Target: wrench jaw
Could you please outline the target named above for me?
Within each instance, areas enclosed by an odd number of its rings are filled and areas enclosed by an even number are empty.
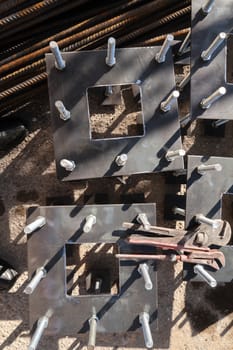
[[[204,252],[200,253],[195,252],[188,255],[182,255],[180,260],[183,262],[187,262],[189,263],[205,265],[211,267],[216,270],[218,270],[225,266],[225,257],[223,253],[217,250],[212,249],[208,252]]]

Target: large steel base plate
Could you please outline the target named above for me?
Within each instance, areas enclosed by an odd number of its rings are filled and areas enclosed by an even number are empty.
[[[182,148],[178,118],[177,103],[174,103],[170,111],[165,113],[160,110],[160,103],[167,98],[171,91],[175,89],[175,84],[172,53],[167,54],[166,62],[160,64],[155,61],[155,55],[159,52],[160,47],[116,49],[116,64],[111,68],[105,64],[106,50],[66,53],[61,53],[66,62],[65,71],[58,71],[54,65],[54,58],[52,54],[46,55],[51,112],[53,122],[54,144],[58,178],[64,181],[93,178],[108,176],[129,175],[135,173],[143,173],[173,170],[183,168],[183,158],[178,158],[171,162],[166,161],[165,155],[168,150],[177,150]],[[140,136],[123,137],[106,139],[94,139],[91,135],[88,95],[88,88],[95,87],[134,84],[140,80],[142,113],[144,134]],[[71,119],[66,121],[61,120],[54,104],[56,100],[61,100],[71,113]],[[72,172],[68,172],[59,165],[62,158],[73,160],[77,166]],[[127,154],[128,158],[127,162],[124,166],[120,167],[115,164],[116,157],[122,153]]]
[[[145,290],[143,277],[137,272],[138,262],[118,261],[119,275],[119,290],[117,294],[93,294],[73,296],[67,294],[66,273],[67,257],[65,251],[72,246],[88,243],[106,243],[115,244],[120,252],[139,252],[143,247],[132,247],[125,243],[126,231],[121,228],[124,221],[134,222],[139,212],[145,212],[150,222],[155,225],[155,204],[134,204],[132,205],[89,205],[82,207],[73,206],[59,207],[38,207],[34,211],[29,210],[27,223],[32,222],[38,215],[46,217],[46,224],[40,229],[29,236],[28,243],[28,254],[29,276],[31,277],[38,267],[45,266],[48,271],[47,276],[43,279],[30,297],[30,324],[32,328],[38,319],[50,310],[53,312],[45,333],[51,335],[57,334],[62,335],[75,335],[89,330],[89,321],[94,308],[99,319],[97,326],[97,333],[113,333],[133,331],[141,327],[138,318],[139,314],[144,311],[149,312],[152,334],[157,328],[157,294],[156,268],[154,262],[148,261],[150,274],[153,284],[153,290]],[[87,233],[82,232],[86,217],[91,214],[95,215],[97,220],[91,231]],[[138,342],[143,346],[144,342],[142,335]],[[151,248],[143,248],[146,252],[151,253]]]
[[[216,50],[209,61],[203,61],[201,57],[201,53],[208,48],[220,32],[230,33],[233,27],[232,12],[233,4],[233,0],[215,0],[212,10],[208,15],[204,15],[201,8],[208,0],[192,0],[192,34],[191,65],[191,110],[193,119],[199,118],[208,119],[233,119],[233,85],[227,78],[229,71],[227,74],[227,65],[231,66],[231,72],[233,72],[232,57],[232,49],[227,48],[229,44],[232,48],[232,38],[226,39]],[[201,100],[209,96],[221,86],[223,86],[227,89],[227,93],[217,101],[208,109],[201,109],[200,104]],[[230,50],[231,52],[231,57],[227,57]]]

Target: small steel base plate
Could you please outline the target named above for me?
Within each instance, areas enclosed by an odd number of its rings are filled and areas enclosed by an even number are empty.
[[[200,213],[209,218],[217,219],[221,219],[222,195],[225,193],[233,194],[233,158],[215,157],[193,156],[188,156],[187,190],[186,209],[186,227],[188,227],[192,221],[195,215]],[[209,171],[202,175],[198,174],[196,170],[197,167],[202,164],[208,165],[217,163],[221,164],[222,168],[221,172],[213,171]]]
[[[106,50],[92,51],[85,51],[69,53],[61,53],[66,62],[66,67],[64,71],[58,71],[54,65],[54,58],[52,54],[46,54],[51,113],[53,122],[54,144],[58,178],[65,181],[111,176],[128,175],[135,173],[144,173],[174,170],[183,168],[183,158],[178,158],[171,162],[166,161],[165,155],[168,150],[176,150],[182,148],[178,118],[177,102],[174,104],[169,112],[165,113],[160,110],[160,103],[167,98],[171,91],[175,89],[175,84],[172,53],[167,54],[166,62],[160,64],[155,61],[155,56],[161,48],[159,47],[116,49],[116,65],[111,68],[105,64]],[[110,139],[92,139],[91,134],[88,107],[87,88],[92,87],[123,84],[135,84],[138,80],[141,81],[141,98],[145,132],[143,136],[135,136]],[[59,118],[59,114],[54,105],[56,100],[62,100],[65,106],[71,113],[71,119],[65,122]],[[68,172],[59,165],[62,158],[73,160],[77,166],[72,172]],[[116,156],[125,152],[128,156],[128,160],[125,166],[119,168],[115,163]]]
[[[48,270],[47,276],[41,281],[30,297],[30,322],[31,328],[41,316],[45,315],[48,310],[52,309],[53,313],[46,330],[46,334],[63,336],[87,332],[89,328],[88,321],[92,314],[92,309],[95,308],[99,319],[97,326],[97,332],[104,333],[113,333],[133,331],[141,327],[139,323],[138,315],[143,311],[147,311],[150,316],[150,325],[153,334],[157,328],[157,275],[154,262],[148,261],[152,281],[154,286],[152,290],[145,290],[144,281],[137,270],[138,262],[119,261],[119,287],[120,291],[118,295],[89,295],[73,296],[67,295],[66,286],[66,256],[64,247],[66,243],[72,244],[91,243],[114,243],[118,245],[120,252],[136,253],[142,249],[146,252],[152,253],[151,248],[133,247],[125,243],[126,231],[121,227],[124,221],[134,222],[139,212],[145,212],[151,224],[155,224],[155,204],[139,204],[125,205],[89,205],[82,207],[73,206],[59,207],[38,207],[34,211],[29,210],[27,223],[31,222],[39,215],[46,217],[46,225],[28,237],[28,254],[29,276],[31,277],[38,267],[45,265]],[[96,215],[97,221],[89,233],[83,233],[83,225],[88,214]],[[142,336],[139,342],[143,347],[144,341]]]
[[[233,119],[233,100],[232,96],[233,92],[233,84],[227,83],[226,78],[227,40],[218,48],[209,61],[204,62],[201,57],[201,53],[209,47],[219,33],[222,32],[231,33],[233,25],[232,16],[233,0],[215,0],[212,11],[208,15],[204,15],[201,9],[206,0],[192,0],[192,36],[191,65],[191,110],[193,119],[199,118],[208,119]],[[207,97],[210,95],[221,86],[224,86],[227,90],[227,94],[214,103],[212,105],[209,109],[203,109],[199,106],[202,99]]]
[[[226,262],[225,267],[224,267],[219,270],[215,270],[205,265],[205,269],[211,276],[215,278],[218,283],[226,283],[233,282],[233,246],[224,246],[226,247],[221,247],[219,250],[224,254]],[[183,277],[183,279],[187,281],[198,282],[203,282],[203,281],[199,276],[195,274],[193,269],[195,265],[191,264],[184,264]]]

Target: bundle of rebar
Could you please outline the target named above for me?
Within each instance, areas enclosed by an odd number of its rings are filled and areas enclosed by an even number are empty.
[[[189,0],[182,1],[178,0],[104,0],[99,3],[93,0],[77,0],[73,1],[63,0],[26,1],[22,0],[6,0],[0,4],[0,102],[0,117],[22,103],[27,101],[36,89],[42,86],[46,86],[45,54],[50,52],[49,41],[56,40],[62,52],[81,50],[101,49],[106,48],[108,37],[112,36],[116,39],[117,47],[155,45],[161,43],[168,33],[172,33],[176,39],[180,39],[186,35],[189,29],[191,8]]]

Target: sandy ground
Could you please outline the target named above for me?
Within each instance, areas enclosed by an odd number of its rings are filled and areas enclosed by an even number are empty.
[[[166,225],[182,227],[182,223],[164,222],[164,199],[166,193],[180,193],[180,187],[176,185],[166,185],[164,176],[160,174],[137,175],[125,179],[125,185],[115,179],[101,179],[97,181],[70,183],[61,183],[56,179],[50,117],[48,110],[48,103],[46,97],[42,109],[38,98],[30,110],[30,131],[25,140],[8,154],[3,156],[0,163],[1,179],[0,205],[1,225],[1,234],[0,249],[2,258],[10,260],[21,275],[9,292],[0,292],[0,299],[1,310],[0,317],[0,350],[27,349],[30,338],[28,319],[29,312],[28,303],[28,297],[22,292],[27,282],[27,249],[25,236],[22,231],[26,220],[26,208],[32,205],[59,204],[66,204],[67,197],[74,203],[83,204],[87,194],[89,197],[88,203],[94,203],[99,193],[106,194],[112,203],[122,203],[122,195],[144,194],[145,202],[157,202],[157,221],[159,225]],[[233,304],[232,300],[233,290],[233,284],[219,286],[215,289],[211,289],[205,284],[195,284],[182,282],[182,264],[158,263],[158,289],[159,315],[158,332],[154,336],[155,349],[186,350],[233,350]],[[191,126],[184,137],[184,146],[189,154],[201,154],[221,156],[233,156],[233,143],[232,138],[233,122],[227,123],[225,138],[221,138],[204,135],[203,122],[199,121]],[[52,350],[58,349],[75,350],[85,347],[86,341],[82,336],[58,339],[44,335],[37,349]],[[112,350],[127,347],[130,339],[137,349],[137,333],[132,335],[97,335],[97,344],[101,344],[100,350],[110,346]]]

